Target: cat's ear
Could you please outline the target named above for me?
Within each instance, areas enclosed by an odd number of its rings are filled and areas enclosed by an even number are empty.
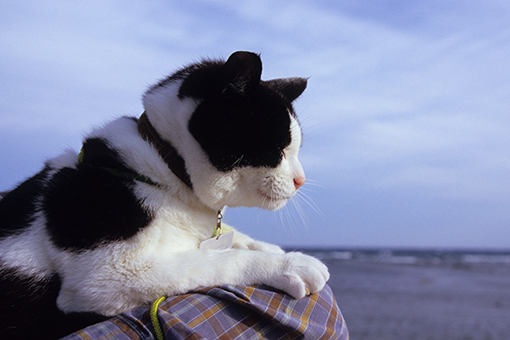
[[[262,71],[262,64],[259,55],[251,52],[239,51],[231,55],[223,66],[224,72],[224,79],[226,83],[225,89],[233,91],[240,94],[244,94],[252,88],[259,85]]]
[[[293,77],[291,78],[284,78],[269,80],[264,82],[269,88],[279,93],[285,97],[289,102],[293,101],[301,95],[306,88],[307,84],[307,78]]]

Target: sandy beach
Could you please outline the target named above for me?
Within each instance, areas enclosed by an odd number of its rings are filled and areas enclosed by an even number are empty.
[[[348,325],[352,340],[382,340],[386,339],[403,340],[439,339],[446,340],[460,339],[493,340],[510,340],[510,265],[506,264],[400,264],[354,261],[346,261],[330,259],[326,261],[332,275],[329,283],[333,290]]]

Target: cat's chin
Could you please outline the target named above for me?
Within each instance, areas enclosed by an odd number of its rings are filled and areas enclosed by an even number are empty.
[[[267,210],[278,210],[284,207],[287,202],[287,200],[284,200],[279,202],[273,203],[275,202],[268,203],[266,202],[260,207]]]
[[[277,210],[283,207],[292,196],[291,197],[271,196],[261,192],[259,192],[259,194],[262,198],[262,202],[261,207],[268,210]]]

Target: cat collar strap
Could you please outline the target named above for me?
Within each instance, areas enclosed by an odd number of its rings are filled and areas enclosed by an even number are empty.
[[[92,165],[84,162],[84,151],[83,146],[78,156],[78,165],[82,164],[86,164],[88,166],[92,168],[100,169],[108,172],[112,175],[118,178],[126,179],[131,180],[135,180],[154,186],[159,186],[159,184],[151,180],[149,177],[133,172],[124,171],[112,168],[105,167]]]
[[[160,156],[166,163],[171,171],[183,182],[190,188],[192,188],[192,184],[189,175],[186,170],[184,160],[173,146],[167,141],[163,139],[151,124],[145,111],[138,120],[138,131],[144,140],[152,144],[153,146],[158,152]]]

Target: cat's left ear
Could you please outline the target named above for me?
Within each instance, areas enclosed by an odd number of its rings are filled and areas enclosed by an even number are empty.
[[[307,78],[293,77],[291,78],[285,78],[275,79],[262,82],[265,84],[271,89],[278,92],[282,95],[290,102],[291,102],[298,98],[303,92],[306,88],[307,84]]]
[[[224,78],[227,86],[227,90],[232,90],[236,93],[241,94],[245,94],[258,85],[260,81],[262,70],[262,64],[259,55],[251,52],[239,51],[231,55],[223,66]]]

